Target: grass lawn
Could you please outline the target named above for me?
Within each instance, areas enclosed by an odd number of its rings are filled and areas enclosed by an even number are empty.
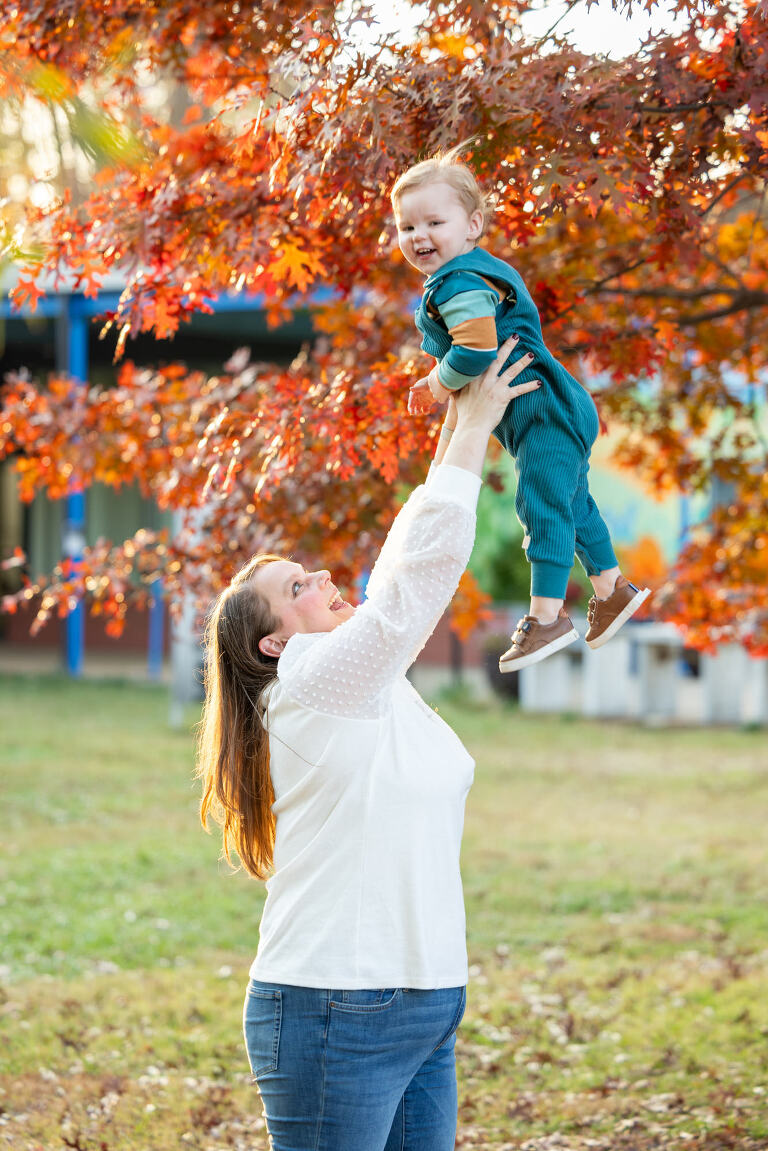
[[[468,802],[464,856],[471,970],[468,1011],[459,1036],[460,1120],[457,1147],[534,1151],[767,1150],[768,1136],[768,738],[760,731],[665,731],[522,715],[502,705],[469,708],[445,698],[438,705],[477,759],[476,781]],[[0,776],[3,794],[0,857],[2,948],[0,979],[0,1146],[19,1151],[92,1151],[267,1150],[264,1125],[239,1034],[243,992],[256,943],[262,887],[218,863],[218,841],[200,830],[192,771],[194,710],[185,732],[168,729],[165,691],[136,685],[0,677]]]

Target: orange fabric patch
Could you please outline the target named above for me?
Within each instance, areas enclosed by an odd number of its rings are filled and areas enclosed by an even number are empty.
[[[495,320],[493,316],[480,316],[463,321],[449,330],[454,343],[464,347],[482,350],[495,349],[498,345]]]

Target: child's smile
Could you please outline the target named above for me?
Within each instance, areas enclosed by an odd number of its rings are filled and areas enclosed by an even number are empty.
[[[454,258],[472,250],[482,231],[483,219],[480,211],[468,214],[456,190],[445,182],[435,182],[404,192],[399,198],[395,209],[399,246],[408,262],[424,274],[429,275]]]

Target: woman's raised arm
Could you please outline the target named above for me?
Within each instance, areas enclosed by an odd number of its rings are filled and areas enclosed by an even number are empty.
[[[319,638],[291,637],[277,669],[283,688],[298,702],[330,714],[354,718],[374,718],[386,702],[389,688],[415,659],[451,600],[474,543],[475,509],[482,465],[489,437],[511,397],[534,388],[534,382],[510,388],[510,382],[529,363],[525,358],[498,377],[497,373],[514,344],[504,346],[490,369],[456,398],[457,424],[450,445],[427,485],[416,489],[397,516],[369,581],[366,600],[351,619]]]

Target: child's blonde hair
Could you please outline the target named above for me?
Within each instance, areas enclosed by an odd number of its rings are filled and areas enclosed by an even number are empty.
[[[393,207],[397,211],[400,198],[407,193],[430,183],[441,182],[447,184],[455,190],[468,215],[480,210],[483,217],[483,231],[487,225],[493,209],[489,197],[482,191],[472,170],[460,160],[460,155],[473,141],[469,141],[458,145],[446,152],[438,152],[433,156],[412,166],[399,176],[392,189],[390,196]]]

